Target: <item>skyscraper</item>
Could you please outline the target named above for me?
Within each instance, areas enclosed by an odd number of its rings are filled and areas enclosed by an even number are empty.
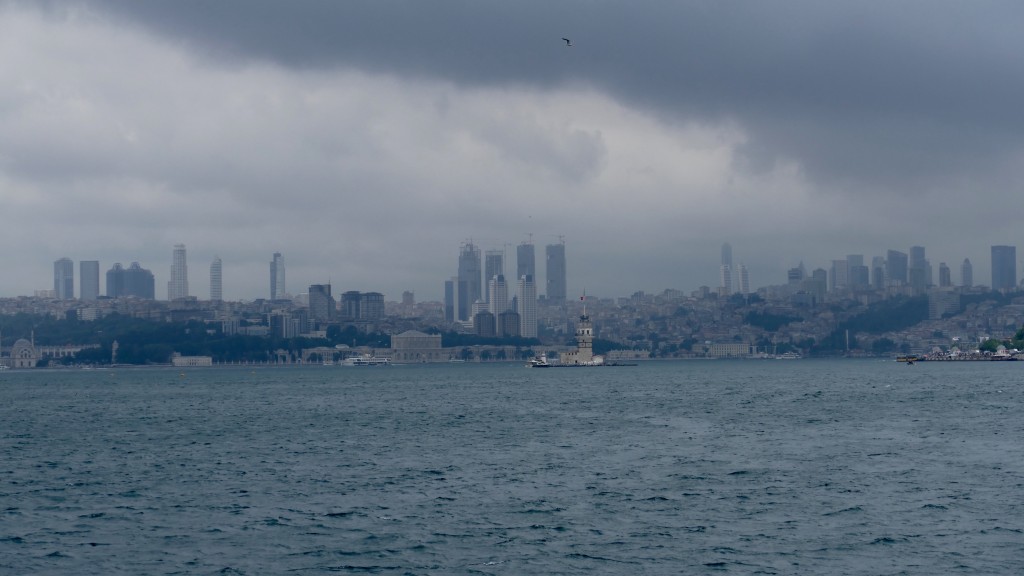
[[[74,268],[73,261],[65,257],[54,262],[54,291],[56,299],[66,300],[70,300],[74,298]]]
[[[560,304],[564,303],[567,297],[567,279],[565,246],[564,241],[558,244],[554,244],[546,246],[546,295],[548,302],[555,304]]]
[[[499,274],[494,276],[489,280],[488,289],[488,309],[495,317],[509,309],[508,294],[508,289],[504,275]]]
[[[525,275],[536,278],[535,259],[535,249],[532,242],[525,242],[517,246],[517,262],[516,277],[517,281]]]
[[[98,299],[100,292],[100,267],[98,261],[80,261],[80,299],[84,301],[94,301]]]
[[[871,281],[871,287],[876,290],[881,290],[885,288],[886,284],[886,280],[885,276],[886,272],[887,264],[884,257],[878,256],[874,256],[872,260],[870,275]]]
[[[738,269],[739,292],[744,296],[750,294],[749,278],[748,271],[745,265],[741,263]]]
[[[965,258],[961,265],[961,287],[969,288],[973,286],[973,267],[969,259]]]
[[[484,282],[489,283],[491,279],[498,275],[504,276],[504,250],[488,250],[485,252],[484,267]],[[485,290],[484,298],[486,302],[490,303],[490,295],[489,290]]]
[[[170,271],[170,279],[168,282],[168,300],[175,300],[189,297],[187,273],[186,249],[183,244],[174,245],[172,265]]]
[[[902,286],[907,284],[908,278],[908,257],[906,253],[894,250],[888,250],[886,260],[886,278],[888,286]]]
[[[991,258],[992,290],[997,291],[1007,291],[1015,289],[1017,284],[1016,275],[1016,250],[1015,246],[991,246]]]
[[[210,301],[222,301],[222,260],[216,255],[210,267]]]
[[[151,271],[142,268],[138,262],[132,262],[129,268],[125,269],[120,263],[115,263],[111,270],[106,273],[106,288],[107,296],[112,298],[125,297],[134,297],[151,300],[155,298],[155,286],[154,277]]]
[[[308,293],[309,297],[309,314],[310,318],[318,321],[325,322],[329,321],[334,317],[334,313],[336,306],[336,302],[332,297],[330,284],[323,284],[321,285],[310,285]]]
[[[732,294],[733,272],[733,261],[731,244],[727,242],[722,244],[721,249],[720,276],[720,282],[719,293],[723,296],[728,296]]]
[[[921,246],[912,246],[910,249],[908,273],[908,282],[916,294],[920,294],[924,292],[931,283],[931,267],[925,256],[925,248]]]
[[[719,293],[723,296],[729,296],[732,291],[732,273],[731,266],[726,264],[720,264],[720,282]]]
[[[951,270],[945,262],[941,262],[939,266],[939,286],[942,288],[947,288],[952,286],[951,275]]]
[[[270,298],[273,300],[284,299],[286,294],[285,277],[285,265],[283,257],[280,253],[274,253],[270,266]]]
[[[481,254],[479,249],[470,241],[461,246],[458,264],[458,282],[457,321],[468,321],[472,319],[472,304],[482,298]]]
[[[536,286],[532,276],[525,275],[520,278],[517,291],[518,310],[520,318],[520,336],[527,338],[535,338],[537,335],[537,299]]]

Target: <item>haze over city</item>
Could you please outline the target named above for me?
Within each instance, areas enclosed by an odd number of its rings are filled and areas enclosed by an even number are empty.
[[[156,274],[157,298],[164,298],[173,245],[187,245],[192,295],[206,296],[210,261],[222,258],[225,300],[268,297],[268,262],[275,251],[287,258],[289,290],[328,281],[342,290],[378,291],[395,301],[408,289],[420,300],[441,300],[444,281],[456,273],[459,245],[470,239],[483,250],[507,248],[506,271],[513,271],[515,245],[531,238],[539,251],[565,237],[569,291],[611,296],[719,285],[720,246],[728,241],[754,286],[786,283],[786,271],[802,262],[810,270],[855,253],[870,257],[923,245],[933,266],[972,260],[976,283],[988,282],[991,245],[1018,245],[1024,140],[1024,43],[1017,29],[1024,6],[1006,2],[959,3],[938,1],[856,6],[790,1],[766,4],[611,2],[433,3],[200,1],[145,3],[111,0],[52,1],[41,3],[0,2],[0,102],[1,296],[28,295],[51,286],[55,259],[98,260],[102,271],[136,261]]]

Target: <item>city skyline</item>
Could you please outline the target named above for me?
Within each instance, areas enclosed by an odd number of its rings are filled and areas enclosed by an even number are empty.
[[[592,297],[624,297],[636,292],[656,293],[665,290],[681,290],[687,293],[706,287],[713,291],[725,291],[724,295],[753,293],[762,288],[792,283],[792,271],[798,267],[802,268],[804,277],[810,277],[813,270],[825,271],[827,290],[833,290],[836,285],[856,289],[870,287],[878,290],[886,285],[878,279],[904,278],[900,281],[918,290],[931,286],[978,286],[975,260],[967,258],[950,266],[949,259],[934,261],[925,257],[926,247],[914,244],[907,252],[889,248],[885,250],[885,256],[854,254],[820,263],[808,263],[803,260],[785,270],[773,271],[770,280],[751,283],[748,267],[740,262],[733,271],[725,262],[732,260],[732,245],[727,242],[722,244],[717,273],[719,282],[692,286],[665,286],[650,290],[640,287],[620,293],[607,293],[590,290]],[[507,265],[504,261],[504,250],[484,249],[470,241],[461,243],[458,264],[467,284],[474,275],[479,277],[479,294],[469,301],[469,291],[465,292],[466,301],[456,305],[455,319],[471,322],[473,302],[480,300],[490,310],[492,278],[487,278],[487,271],[504,270],[506,266],[515,266],[518,272],[531,262],[536,246],[527,242],[517,245],[515,260]],[[992,283],[980,282],[996,290],[1023,285],[1024,279],[1017,271],[1016,245],[994,245],[989,247],[988,270],[992,271]],[[197,291],[215,300],[252,300],[271,297],[269,293],[250,298],[235,298],[223,295],[224,261],[215,254],[209,270],[209,284]],[[570,258],[566,257],[564,236],[557,243],[544,246],[548,261],[554,253],[557,262],[554,268],[565,276],[555,284],[573,285],[572,278],[566,272]],[[367,291],[383,293],[392,301],[399,301],[405,292],[416,294],[419,301],[445,301],[444,287],[437,291],[440,296],[431,298],[429,289],[422,292],[412,286],[395,293],[388,293],[374,288],[371,284]],[[53,261],[53,292],[58,298],[58,282],[75,282],[66,275],[76,261],[65,256]],[[270,262],[270,292],[279,283],[284,284],[285,271],[284,256],[275,251]],[[174,276],[178,261],[186,267],[182,271],[187,287],[187,267],[184,244],[175,244],[170,276]],[[522,278],[509,278],[502,274],[507,297],[512,297]],[[78,262],[83,271],[80,283],[86,282],[85,266],[98,271],[102,263],[94,260],[83,260]],[[445,269],[437,272],[441,285],[457,283],[460,275],[444,277]],[[97,294],[111,294],[90,275],[87,281],[96,283]],[[534,294],[548,298],[546,293],[537,291],[538,277],[531,274]],[[924,273],[923,280],[915,281],[915,269]],[[154,299],[169,299],[169,293],[164,295],[154,292]],[[332,284],[349,290],[349,285],[336,281]],[[492,268],[480,269],[486,262],[485,253]],[[872,266],[864,266],[865,257],[871,258]],[[0,297],[25,296],[30,294],[0,295]],[[303,289],[321,282],[302,284]],[[953,266],[959,271],[953,275]],[[173,281],[168,280],[169,291]]]
[[[292,293],[323,281],[398,297],[405,289],[437,301],[451,267],[451,247],[466,238],[495,251],[530,239],[539,249],[569,238],[568,293],[622,294],[720,285],[722,241],[734,246],[733,291],[745,266],[751,287],[773,284],[800,261],[826,269],[849,253],[871,257],[924,245],[935,272],[942,261],[954,272],[969,257],[977,284],[991,281],[990,246],[1017,245],[1024,125],[1017,110],[1024,88],[1018,74],[1024,42],[1011,24],[1024,16],[1024,6],[986,3],[966,12],[950,1],[877,6],[797,2],[730,6],[642,2],[581,7],[528,0],[512,4],[265,3],[135,3],[116,0],[58,0],[42,3],[0,2],[0,35],[19,50],[0,54],[9,91],[0,112],[5,128],[0,138],[0,240],[5,246],[0,297],[51,289],[52,262],[62,257],[111,264],[137,262],[157,273],[159,297],[165,296],[171,246],[184,243],[194,265],[222,258],[225,299],[266,298],[268,253],[286,254]],[[210,294],[203,269],[189,280],[191,296]],[[533,275],[546,291],[543,261]],[[508,249],[505,276],[515,286]]]

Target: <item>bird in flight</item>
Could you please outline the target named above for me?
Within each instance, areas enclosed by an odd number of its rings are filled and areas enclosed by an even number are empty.
[[[573,45],[571,40],[563,37],[562,39],[566,44],[567,47],[572,47]]]

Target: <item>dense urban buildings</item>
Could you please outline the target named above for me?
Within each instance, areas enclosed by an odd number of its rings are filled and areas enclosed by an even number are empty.
[[[80,262],[80,299],[84,301],[94,301],[100,296],[100,265],[99,261],[93,260],[84,260]]]
[[[54,281],[53,281],[55,297],[62,300],[69,300],[74,299],[74,264],[72,260],[65,257],[54,262]]]
[[[189,294],[188,285],[186,253],[186,247],[182,244],[178,244],[174,246],[172,257],[172,264],[170,270],[170,279],[168,282],[168,299],[170,301],[188,298]]]

